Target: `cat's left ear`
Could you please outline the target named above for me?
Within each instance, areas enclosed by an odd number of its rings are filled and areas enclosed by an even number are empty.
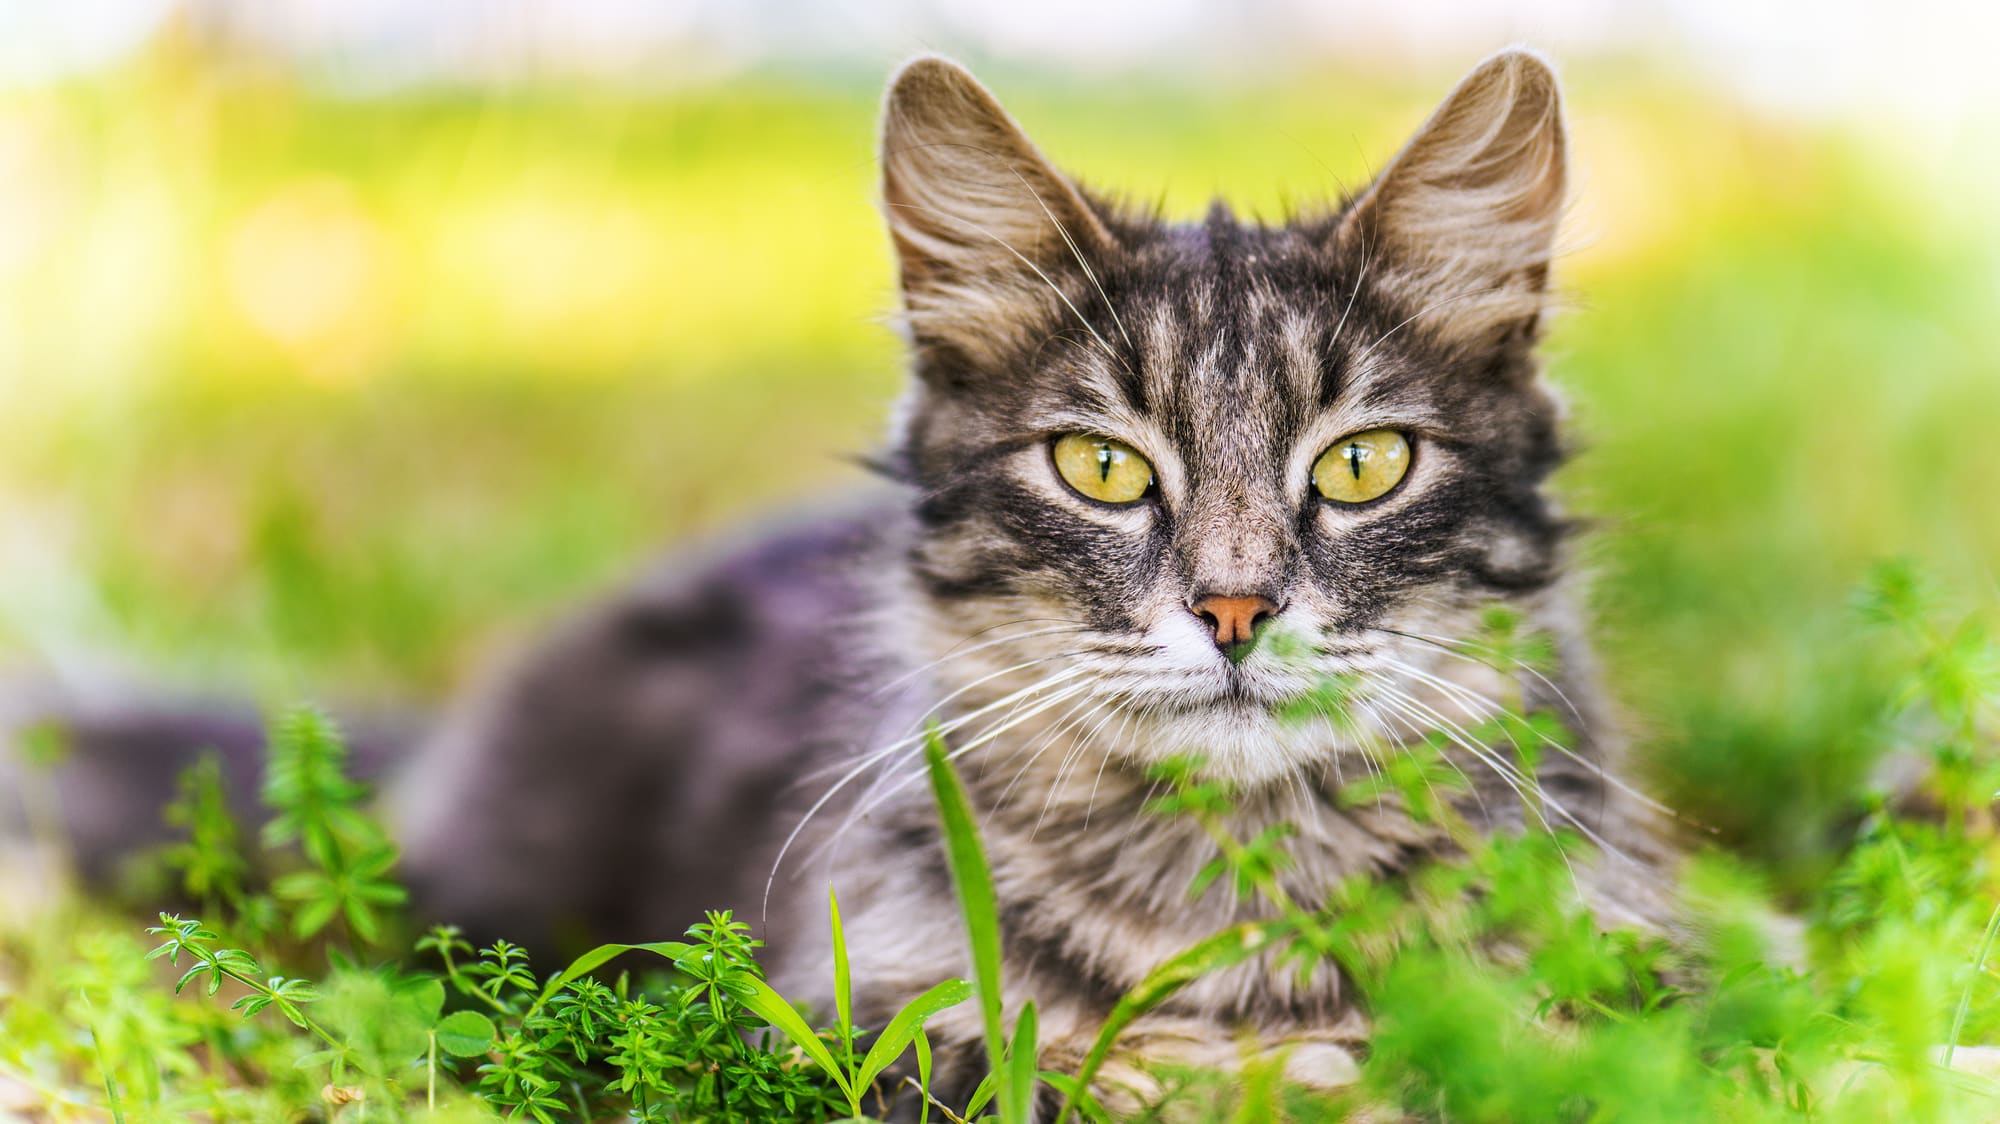
[[[1469,74],[1343,217],[1336,236],[1346,250],[1370,255],[1372,276],[1416,306],[1429,328],[1446,337],[1477,346],[1532,339],[1543,306],[1548,270],[1565,193],[1565,141],[1558,84],[1550,65],[1534,53],[1517,49],[1496,53]]]

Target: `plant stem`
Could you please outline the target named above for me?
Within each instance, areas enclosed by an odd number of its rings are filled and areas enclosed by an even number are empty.
[[[1996,902],[1987,923],[1967,980],[1959,998],[1942,1061],[1946,1068],[1950,1067],[1968,1015],[1975,987],[2000,930],[2000,902]]]

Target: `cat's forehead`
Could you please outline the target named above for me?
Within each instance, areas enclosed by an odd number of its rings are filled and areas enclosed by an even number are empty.
[[[1203,223],[1157,226],[1124,254],[1117,275],[1119,301],[1193,334],[1251,336],[1282,327],[1287,320],[1309,323],[1321,318],[1336,271],[1336,256],[1325,240],[1306,228],[1242,223],[1218,202]]]
[[[1074,389],[1090,401],[1170,422],[1179,436],[1207,447],[1229,433],[1245,439],[1277,436],[1306,424],[1325,407],[1335,380],[1343,311],[1353,318],[1352,285],[1342,285],[1343,270],[1335,255],[1303,229],[1238,223],[1219,205],[1203,223],[1155,229],[1106,274],[1101,313],[1075,358],[1083,378]]]

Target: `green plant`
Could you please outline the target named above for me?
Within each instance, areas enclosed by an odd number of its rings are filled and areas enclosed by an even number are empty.
[[[1006,1034],[1003,1021],[1002,938],[997,901],[990,868],[964,788],[951,767],[942,735],[933,727],[925,743],[927,770],[944,836],[948,866],[958,901],[974,974],[974,989],[979,1003],[989,1070],[961,1114],[970,1119],[992,1100],[1002,1124],[1028,1124],[1037,1082],[1037,1026],[1032,999],[1022,1003],[1012,1036]]]
[[[476,951],[452,925],[434,926],[411,949],[436,958],[438,973],[395,962],[364,964],[335,940],[334,919],[358,947],[379,948],[404,925],[402,888],[393,881],[393,850],[365,806],[367,790],[346,777],[344,740],[323,714],[302,708],[273,721],[271,778],[263,794],[274,815],[261,837],[266,863],[303,865],[279,876],[275,901],[249,891],[250,856],[243,854],[214,757],[203,757],[185,776],[169,819],[189,834],[164,855],[189,895],[246,932],[247,946],[229,945],[199,920],[162,913],[145,957],[186,966],[172,990],[177,995],[194,983],[208,997],[230,990],[241,1031],[196,1019],[204,1033],[189,1041],[154,1025],[135,1027],[91,1019],[91,1057],[107,1105],[123,1120],[198,1110],[221,1119],[268,1119],[269,1107],[238,1115],[226,1088],[193,1100],[168,1094],[159,1078],[122,1083],[115,1072],[135,1036],[156,1052],[176,1042],[212,1049],[246,1081],[281,1072],[323,1073],[319,1099],[341,1117],[394,1120],[443,1112],[555,1122],[620,1114],[648,1122],[724,1119],[812,1121],[863,1113],[863,1096],[912,1044],[918,1049],[918,1095],[927,1093],[929,1058],[922,1022],[971,994],[966,981],[946,981],[900,1010],[870,1042],[853,1022],[845,940],[835,900],[830,899],[839,962],[837,1023],[819,1033],[764,981],[747,926],[720,912],[691,927],[685,941],[599,945],[544,980],[535,974],[523,950],[503,939]],[[608,984],[597,977],[615,958],[652,957],[670,972],[640,985],[623,972]],[[270,972],[267,963],[324,956],[318,980]],[[278,1104],[301,1104],[302,1089],[273,1087]],[[166,1066],[186,1074],[189,1056],[167,1049]],[[124,1008],[123,995],[98,993],[101,1003]],[[252,1018],[267,1011],[283,1017],[277,1024]],[[799,1052],[779,1048],[772,1026]]]
[[[858,1062],[855,1056],[856,1029],[851,1018],[852,998],[848,956],[836,895],[828,891],[835,969],[838,1043],[842,1050],[838,1059],[789,1002],[760,980],[748,980],[743,1000],[747,1007],[785,1034],[839,1087],[854,1118],[862,1116],[862,1098],[881,1074],[914,1044],[917,1052],[920,1091],[929,1087],[930,1049],[922,1027],[928,1018],[971,997],[972,987],[965,979],[945,980],[908,1003],[893,1016]],[[928,1120],[929,1104],[927,1099],[920,1112]]]

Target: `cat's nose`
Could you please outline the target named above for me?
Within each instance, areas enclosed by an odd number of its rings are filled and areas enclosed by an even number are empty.
[[[1190,602],[1190,610],[1209,626],[1220,649],[1233,660],[1247,654],[1254,641],[1256,626],[1279,613],[1280,607],[1272,599],[1259,595],[1237,596],[1205,595]]]

